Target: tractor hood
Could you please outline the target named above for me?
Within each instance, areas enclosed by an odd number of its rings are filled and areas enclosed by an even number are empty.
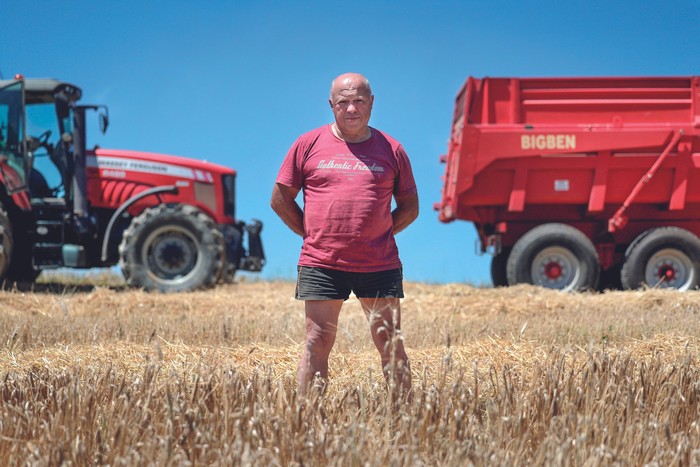
[[[89,204],[96,208],[117,209],[132,198],[147,190],[169,187],[176,188],[176,192],[165,192],[158,195],[159,202],[185,204],[197,207],[207,214],[218,224],[233,224],[235,220],[235,184],[236,172],[228,167],[199,160],[176,156],[143,152],[97,148],[86,153],[86,164],[87,186]],[[136,215],[155,201],[151,199],[145,199],[130,206],[129,211],[132,215]]]
[[[137,151],[109,149],[98,148],[87,152],[87,167],[96,168],[102,171],[120,171],[130,173],[138,173],[149,174],[203,181],[210,181],[218,175],[235,175],[235,170],[224,166],[200,160],[177,156]]]

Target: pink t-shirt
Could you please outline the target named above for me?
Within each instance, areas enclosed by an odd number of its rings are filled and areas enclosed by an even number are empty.
[[[373,128],[371,139],[360,143],[348,143],[334,135],[329,124],[300,136],[289,150],[276,179],[277,183],[303,190],[303,203],[305,234],[299,262],[300,266],[322,267],[353,272],[375,272],[402,267],[394,238],[391,211],[392,196],[416,193],[417,189],[408,157],[402,146],[396,140]]]

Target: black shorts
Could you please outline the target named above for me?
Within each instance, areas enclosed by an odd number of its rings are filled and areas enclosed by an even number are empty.
[[[359,298],[403,298],[402,268],[376,272],[364,273],[340,271],[326,268],[299,266],[295,295],[297,300],[348,300],[351,291]]]

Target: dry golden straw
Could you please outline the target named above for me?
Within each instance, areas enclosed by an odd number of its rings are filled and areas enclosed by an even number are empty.
[[[296,394],[296,367],[304,339],[303,304],[294,300],[291,282],[242,282],[202,292],[165,295],[126,290],[118,286],[64,285],[38,286],[33,289],[0,291],[0,465],[515,465],[700,465],[699,292],[650,291],[568,294],[526,286],[492,290],[460,285],[407,284],[402,308],[405,342],[413,370],[414,392],[410,402],[391,401],[360,305],[352,298],[341,313],[337,343],[331,356],[331,383],[322,399],[300,400]]]

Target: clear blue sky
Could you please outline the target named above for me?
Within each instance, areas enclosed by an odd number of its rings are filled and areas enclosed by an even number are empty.
[[[467,76],[557,76],[686,75],[699,74],[700,1],[696,0],[636,1],[343,1],[121,1],[73,0],[65,2],[0,0],[0,70],[6,80],[19,72],[28,77],[55,77],[82,86],[85,103],[109,105],[111,126],[104,137],[93,131],[87,142],[105,147],[151,151],[201,158],[238,169],[238,216],[245,221],[256,217],[264,222],[263,237],[268,262],[262,277],[293,279],[301,241],[279,221],[269,207],[270,191],[283,156],[298,134],[332,121],[327,99],[331,79],[346,71],[362,72],[370,79],[376,99],[371,124],[400,140],[411,157],[419,189],[421,214],[416,222],[397,237],[406,280],[490,284],[489,257],[476,256],[474,227],[466,222],[439,223],[432,204],[440,199],[442,166],[438,157],[446,151],[454,96]]]

